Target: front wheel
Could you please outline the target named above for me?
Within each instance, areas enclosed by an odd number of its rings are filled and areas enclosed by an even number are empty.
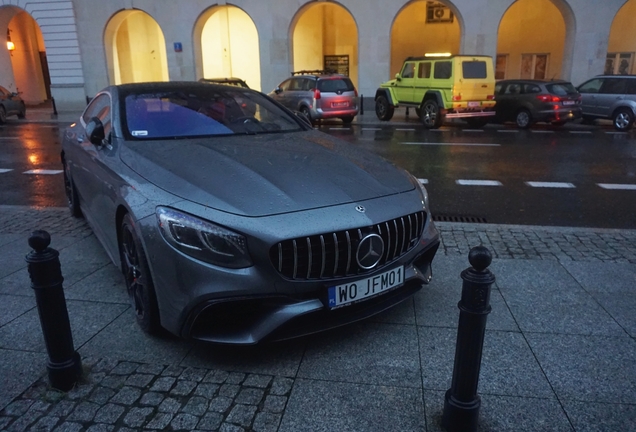
[[[532,120],[531,115],[529,111],[525,109],[523,109],[516,113],[515,121],[517,126],[522,129],[526,129],[530,127]]]
[[[24,119],[26,116],[26,107],[24,103],[22,103],[21,106],[20,110],[17,115],[18,118],[20,119]]]
[[[130,214],[125,214],[120,227],[119,244],[121,259],[121,266],[127,289],[137,322],[143,331],[150,334],[159,334],[161,330],[157,300],[152,279],[144,250],[135,228],[135,224]]]
[[[614,114],[613,119],[613,124],[615,129],[619,131],[625,131],[629,130],[632,126],[634,122],[634,115],[631,109],[625,108],[621,108]]]
[[[2,106],[0,106],[0,124],[4,124],[6,121],[6,111],[4,107]]]
[[[75,185],[73,181],[71,173],[70,167],[64,160],[63,165],[64,170],[63,171],[64,180],[65,192],[67,199],[67,205],[69,209],[72,216],[76,218],[82,217],[82,214],[79,203],[79,199]]]
[[[442,116],[438,105],[436,101],[431,99],[425,101],[421,108],[420,115],[420,119],[426,129],[436,129],[440,127],[442,122]]]
[[[306,116],[312,126],[315,124],[315,123],[311,116],[310,111],[307,106],[303,106],[300,108],[300,112]]]
[[[375,109],[376,115],[380,121],[389,121],[393,116],[394,112],[394,108],[389,102],[386,97],[381,95],[382,96],[378,96],[375,102]]]

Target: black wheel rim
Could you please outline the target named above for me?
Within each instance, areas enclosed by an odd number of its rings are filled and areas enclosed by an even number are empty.
[[[430,126],[434,125],[437,117],[437,110],[434,104],[427,103],[423,108],[423,112],[422,110],[424,124]]]
[[[122,234],[122,264],[128,292],[132,304],[135,310],[135,314],[139,319],[143,319],[145,311],[144,308],[146,292],[145,281],[140,265],[140,261],[131,226],[125,225]]]
[[[74,204],[73,199],[73,193],[72,184],[70,180],[69,171],[68,173],[69,169],[66,165],[64,168],[64,183],[68,206],[70,207]]]
[[[386,111],[387,111],[386,107],[382,100],[379,100],[377,106],[377,113],[382,117],[386,115]]]

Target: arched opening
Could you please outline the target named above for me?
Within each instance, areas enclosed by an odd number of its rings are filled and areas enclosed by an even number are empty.
[[[459,23],[457,18],[449,7],[443,3],[423,0],[416,0],[407,4],[396,16],[391,29],[391,77],[401,70],[404,60],[410,56],[422,56],[426,53],[441,52],[448,52],[454,54],[459,54],[461,33]]]
[[[165,40],[161,29],[155,20],[145,12],[138,10],[126,10],[118,13],[111,18],[106,27],[104,44],[106,52],[110,84],[118,84],[152,81],[169,81]]]
[[[564,18],[558,7],[550,0],[518,0],[506,11],[499,25],[496,65],[496,79],[508,78],[537,79],[554,79],[561,78],[568,72],[563,70],[565,39],[566,41],[566,27]],[[537,31],[537,29],[549,29],[549,31]]]
[[[349,76],[356,87],[358,86],[358,32],[356,23],[349,11],[337,4],[326,2],[314,2],[303,9],[298,13],[292,28],[292,54],[294,71],[305,70],[316,70],[329,69]]]
[[[634,64],[634,54],[636,51],[636,29],[634,26],[634,16],[636,16],[636,0],[628,0],[618,12],[613,20],[610,33],[604,74],[618,74],[623,75],[636,73],[636,68]]]
[[[250,87],[260,91],[261,84],[259,38],[255,24],[249,15],[239,8],[234,6],[218,6],[209,9],[201,15],[197,22],[194,32],[194,46],[197,53],[200,73],[204,78],[220,78],[235,77],[243,79]]]
[[[2,38],[2,43],[0,47],[0,76],[2,80],[1,84],[9,90],[21,93],[21,98],[28,104],[33,105],[38,104],[50,99],[50,80],[44,41],[38,24],[29,13],[17,7],[11,6],[1,6],[0,11],[0,35],[6,35],[6,39]]]

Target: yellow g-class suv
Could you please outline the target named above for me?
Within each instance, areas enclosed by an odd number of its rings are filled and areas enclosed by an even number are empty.
[[[393,80],[381,84],[375,94],[375,107],[377,118],[388,122],[392,117],[396,106],[414,107],[425,128],[438,128],[445,118],[463,118],[473,127],[481,127],[493,119],[495,103],[494,92],[495,82],[492,58],[488,56],[472,55],[428,54],[423,57],[410,57],[405,60],[402,69]]]

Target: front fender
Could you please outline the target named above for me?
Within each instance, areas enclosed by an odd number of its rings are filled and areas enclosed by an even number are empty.
[[[374,100],[377,100],[379,96],[383,96],[388,100],[391,105],[395,106],[397,105],[396,101],[397,99],[393,97],[391,90],[387,88],[378,88],[375,95]]]

